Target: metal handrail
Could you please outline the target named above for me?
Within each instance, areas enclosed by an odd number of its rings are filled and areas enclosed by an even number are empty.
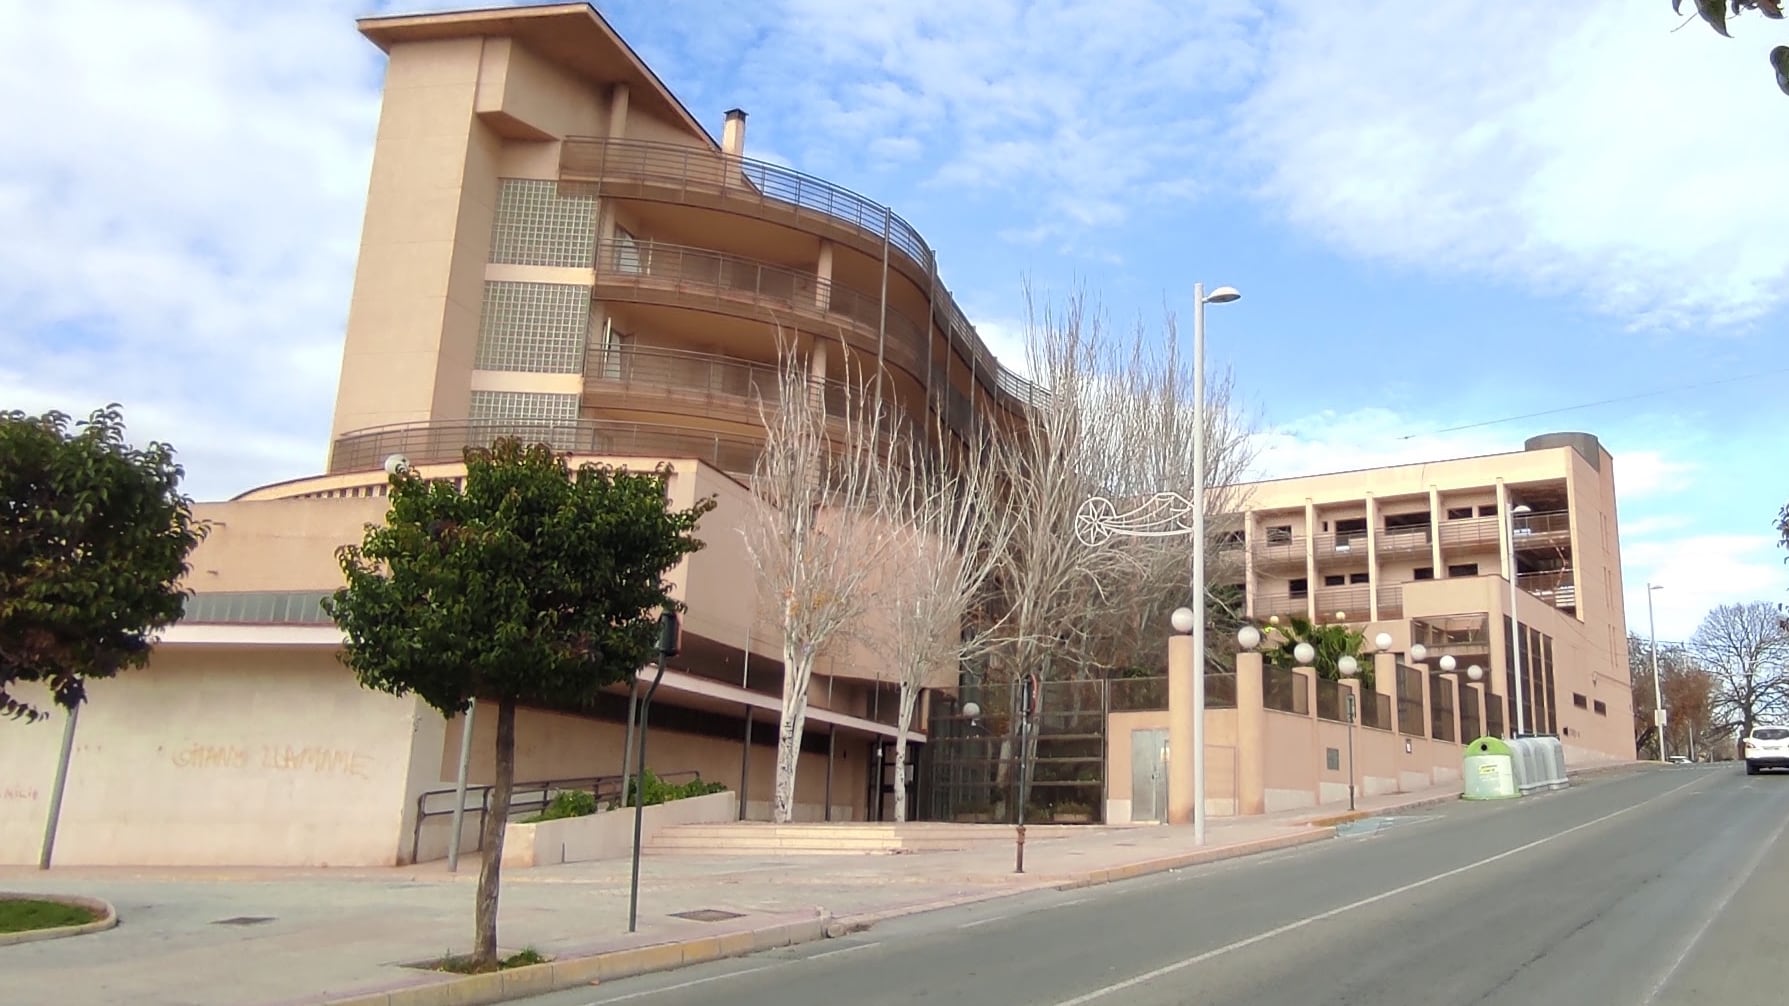
[[[681,201],[692,191],[738,199],[801,216],[806,212],[855,229],[866,241],[886,243],[932,281],[938,276],[936,256],[915,228],[888,207],[834,183],[780,165],[696,147],[652,141],[573,136],[561,143],[560,176],[568,180],[602,183],[622,179],[676,188]],[[1024,403],[1036,402],[1043,391],[999,362],[957,305],[949,290],[940,283],[938,305],[946,330],[954,332],[968,348],[972,357],[990,373],[993,388]]]
[[[592,352],[584,383],[587,392],[631,393],[648,392],[676,398],[679,409],[686,409],[693,398],[713,402],[728,402],[755,415],[759,407],[782,405],[782,380],[776,366],[744,360],[728,355],[660,347],[626,346]],[[853,390],[844,381],[812,381],[804,388],[822,403],[827,416],[841,419],[850,413]]]
[[[462,460],[467,446],[486,446],[501,438],[514,437],[529,442],[547,443],[557,450],[577,454],[687,458],[704,461],[721,472],[737,477],[749,477],[762,450],[762,440],[681,426],[605,420],[552,421],[455,419],[384,425],[349,432],[335,439],[328,468],[331,474],[376,469],[392,454],[404,455],[413,465],[456,463]]]
[[[625,777],[618,775],[514,782],[507,817],[512,818],[519,814],[543,812],[557,793],[589,791],[600,808],[605,799],[620,801],[625,794]],[[429,809],[428,802],[431,797],[452,796],[457,793],[457,786],[427,790],[419,794],[416,802],[417,812],[413,826],[411,862],[416,863],[420,847],[420,835],[424,822],[431,818],[453,815],[455,809],[450,802],[446,808]],[[476,813],[479,823],[472,848],[479,848],[490,807],[491,784],[467,785],[463,810],[469,815]],[[697,770],[681,770],[657,775],[663,781],[698,781],[702,778]]]
[[[600,242],[595,256],[599,287],[631,286],[639,290],[673,290],[686,295],[693,290],[717,295],[715,299],[737,301],[779,310],[842,318],[873,340],[880,324],[880,299],[840,283],[822,280],[812,273],[721,252],[648,240]],[[887,311],[885,356],[916,375],[923,375],[925,342],[918,323],[893,307]]]

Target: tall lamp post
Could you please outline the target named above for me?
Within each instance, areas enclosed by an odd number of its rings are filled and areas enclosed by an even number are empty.
[[[1356,808],[1356,784],[1354,730],[1356,716],[1357,688],[1348,689],[1344,696],[1346,705],[1345,714],[1348,742],[1349,808],[1352,813]],[[1344,655],[1337,661],[1337,669],[1343,677],[1354,680],[1359,672],[1359,664],[1357,659],[1351,655]],[[1385,640],[1386,645],[1380,649],[1389,647],[1391,638],[1386,634],[1382,633],[1376,638]]]
[[[1194,750],[1194,828],[1195,844],[1203,845],[1205,828],[1204,723],[1207,607],[1205,559],[1206,549],[1205,522],[1206,499],[1205,388],[1205,305],[1236,302],[1242,296],[1235,287],[1219,286],[1208,295],[1202,283],[1194,283],[1194,405],[1192,530],[1194,549],[1191,591],[1196,624],[1193,634],[1193,710],[1196,740]]]
[[[1517,504],[1509,509],[1507,521],[1509,537],[1509,605],[1511,658],[1514,671],[1513,695],[1515,710],[1515,732],[1513,736],[1521,737],[1526,731],[1523,709],[1523,689],[1522,632],[1517,612],[1518,578],[1516,531],[1515,517],[1529,514],[1532,508],[1525,504]]]
[[[634,818],[628,925],[628,933],[637,931],[637,909],[643,820],[646,742],[651,701],[662,679],[668,660],[680,653],[681,630],[679,617],[675,612],[667,611],[660,615],[656,671],[641,703],[634,785],[633,790]]]
[[[1662,688],[1659,671],[1656,638],[1656,624],[1654,616],[1653,593],[1663,587],[1649,582],[1647,586],[1647,594],[1650,642],[1649,647],[1651,671],[1655,696],[1654,723],[1658,749],[1658,760],[1662,763],[1666,761],[1665,742],[1665,730],[1667,722],[1667,714],[1662,699]]]

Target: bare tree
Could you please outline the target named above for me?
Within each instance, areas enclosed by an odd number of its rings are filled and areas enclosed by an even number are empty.
[[[816,380],[793,344],[780,337],[777,387],[760,400],[767,441],[753,471],[753,506],[743,532],[758,575],[759,587],[779,616],[782,639],[783,684],[772,814],[777,823],[788,823],[794,812],[796,778],[810,685],[817,656],[862,617],[869,599],[868,583],[891,546],[882,509],[888,497],[882,484],[886,435],[891,425],[881,394],[854,370],[847,349],[839,357],[847,379],[838,382]]]
[[[972,618],[1012,533],[1011,506],[986,458],[985,440],[977,438],[958,449],[942,432],[937,438],[903,437],[900,449],[903,463],[891,467],[890,502],[885,509],[894,528],[895,558],[884,572],[877,600],[884,617],[871,620],[876,634],[868,641],[891,665],[900,687],[897,727],[902,738],[895,753],[895,779],[905,781],[908,750],[904,737],[911,726],[919,695],[928,680],[986,652],[999,624]],[[895,820],[907,821],[907,786],[895,786]]]
[[[1058,674],[1150,666],[1159,659],[1167,613],[1187,602],[1192,560],[1203,558],[1213,597],[1238,576],[1238,551],[1228,547],[1243,501],[1238,485],[1252,458],[1247,428],[1238,413],[1227,373],[1208,381],[1203,430],[1192,407],[1195,376],[1171,316],[1160,334],[1137,325],[1129,339],[1112,339],[1078,296],[1059,313],[1033,310],[1027,322],[1028,350],[1033,376],[1048,392],[1030,407],[1025,435],[1004,441],[995,462],[1013,498],[1016,528],[998,577],[1012,613],[1001,633],[1006,657],[1018,668],[1038,667],[1045,649],[1072,659],[1051,662]],[[1166,490],[1191,499],[1195,492],[1192,461],[1194,436],[1205,437],[1207,537],[1201,548],[1185,537],[1117,538],[1090,547],[1077,539],[1072,526],[1081,504],[1092,494],[1129,502]],[[1225,639],[1241,614],[1213,604],[1214,640]]]
[[[1668,715],[1666,750],[1688,754],[1693,750],[1710,751],[1717,718],[1717,683],[1714,675],[1701,664],[1696,654],[1682,644],[1660,642],[1658,646],[1657,662],[1659,685]],[[1653,714],[1656,707],[1651,644],[1647,639],[1631,633],[1628,638],[1636,751],[1637,757],[1660,758],[1659,737]]]
[[[1789,629],[1785,628],[1782,609],[1774,603],[1756,602],[1719,606],[1708,613],[1692,638],[1691,646],[1701,664],[1714,677],[1715,713],[1724,731],[1737,731],[1740,738],[1748,735],[1755,724],[1782,715],[1789,700]]]

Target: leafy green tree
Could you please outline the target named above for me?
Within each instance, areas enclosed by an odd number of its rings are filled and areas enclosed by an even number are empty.
[[[496,750],[491,813],[484,822],[476,906],[474,969],[495,967],[500,858],[513,783],[516,709],[521,704],[573,709],[589,704],[604,686],[626,679],[653,657],[657,612],[678,607],[667,591],[666,572],[703,545],[692,533],[715,502],[705,498],[687,510],[669,511],[666,497],[667,467],[644,473],[594,464],[574,470],[548,446],[503,439],[488,449],[468,449],[464,487],[401,470],[392,477],[385,523],[369,526],[363,544],[339,550],[347,584],[323,604],[348,638],[341,657],[365,687],[401,696],[413,692],[445,716],[464,712],[475,699],[496,706]]]
[[[187,558],[206,530],[192,515],[190,500],[178,491],[184,473],[169,445],[155,441],[140,450],[126,444],[121,410],[114,403],[71,425],[69,417],[57,411],[34,417],[15,411],[0,413],[0,716],[33,721],[47,714],[12,692],[20,681],[46,686],[56,704],[71,710],[85,700],[85,682],[144,664],[150,654],[152,634],[182,617],[187,592],[177,584],[187,571]]]
[[[1784,0],[1691,0],[1696,12],[1718,34],[1731,38],[1728,28],[1729,17],[1736,17],[1747,11],[1755,11],[1770,19],[1781,20],[1785,19]],[[1789,45],[1778,45],[1769,52],[1768,59],[1780,89],[1789,95]],[[1672,0],[1673,11],[1682,16],[1684,0]]]

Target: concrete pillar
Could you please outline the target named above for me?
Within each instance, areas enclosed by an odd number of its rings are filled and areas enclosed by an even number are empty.
[[[1444,525],[1444,514],[1441,506],[1438,487],[1431,484],[1429,491],[1431,526],[1431,563],[1437,578],[1442,577],[1444,570],[1441,540],[1442,536],[1441,530]]]
[[[625,137],[629,103],[629,86],[624,83],[614,83],[610,88],[608,139],[619,140]]]
[[[1307,498],[1305,502],[1305,560],[1307,591],[1306,605],[1307,609],[1306,617],[1314,622],[1318,620],[1317,602],[1320,580],[1317,574],[1315,538],[1317,526],[1316,521],[1316,511],[1313,499]]]
[[[738,107],[727,111],[723,130],[722,149],[725,154],[736,157],[742,157],[744,152],[745,130],[747,113]]]
[[[1379,567],[1377,551],[1378,524],[1379,520],[1376,499],[1370,492],[1365,495],[1365,508],[1367,525],[1368,605],[1367,617],[1369,621],[1376,622],[1380,619],[1378,590],[1379,576]]]
[[[1510,501],[1506,483],[1499,477],[1496,481],[1496,493],[1499,551],[1499,568],[1506,580],[1512,580],[1515,574],[1510,564],[1511,554],[1511,541],[1509,535],[1510,526],[1507,516]]]
[[[1392,653],[1378,652],[1373,655],[1375,693],[1389,695],[1391,712],[1390,729],[1395,734],[1400,733],[1399,712],[1396,688],[1397,655]]]
[[[1245,510],[1243,521],[1244,539],[1244,556],[1245,618],[1252,620],[1256,618],[1256,600],[1259,587],[1256,573],[1254,549],[1259,534],[1255,512],[1252,507]]]
[[[820,243],[816,269],[815,303],[817,308],[823,312],[830,310],[830,297],[833,274],[834,252],[833,242],[822,239]]]
[[[1265,814],[1266,738],[1266,723],[1263,684],[1263,656],[1258,652],[1243,652],[1237,656],[1236,689],[1236,744],[1238,813],[1242,815]]]
[[[1192,635],[1175,632],[1168,638],[1169,722],[1170,761],[1168,771],[1170,824],[1191,824],[1194,804],[1194,744],[1203,743],[1203,725],[1193,723],[1194,643]]]

